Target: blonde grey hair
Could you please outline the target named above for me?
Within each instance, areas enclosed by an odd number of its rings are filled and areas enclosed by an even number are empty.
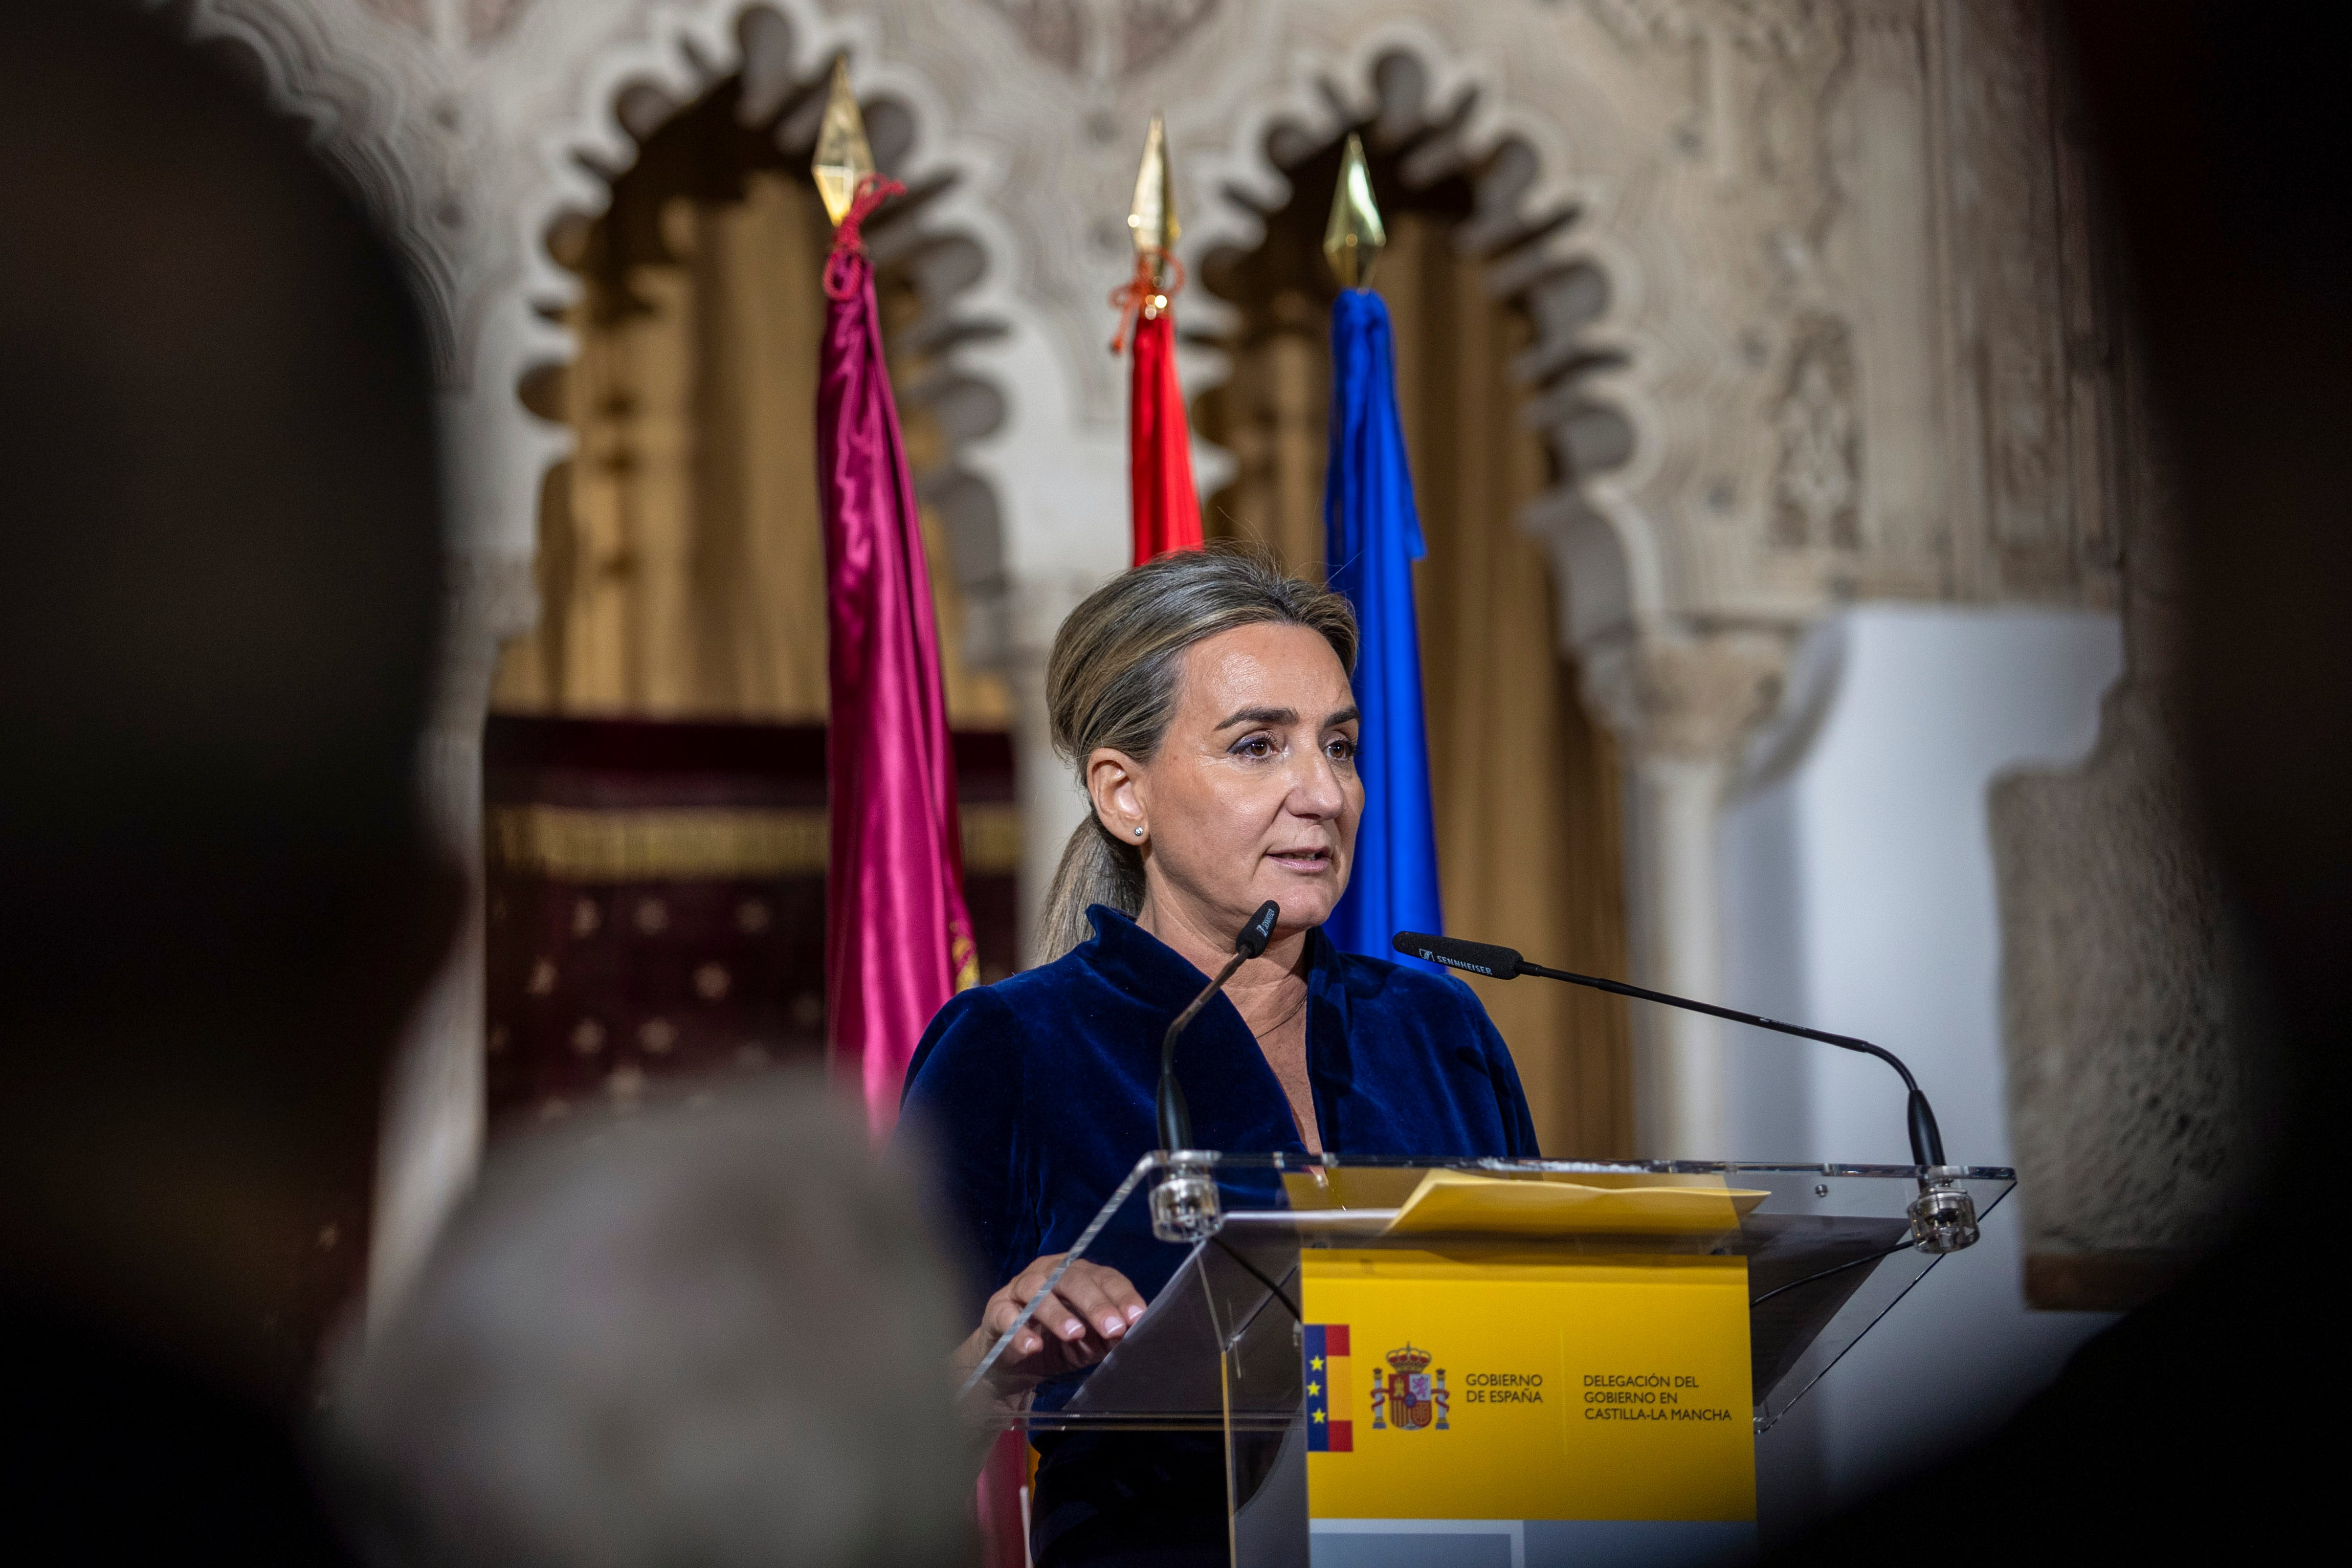
[[[1182,653],[1195,643],[1238,627],[1267,623],[1300,625],[1321,634],[1351,674],[1360,641],[1355,617],[1343,596],[1286,574],[1258,549],[1219,547],[1167,555],[1117,576],[1072,612],[1058,631],[1046,672],[1047,706],[1055,751],[1077,768],[1083,789],[1087,758],[1105,747],[1147,762],[1158,750],[1177,704]],[[1144,889],[1142,852],[1112,834],[1091,807],[1063,851],[1039,928],[1040,962],[1049,962],[1087,940],[1087,906],[1098,903],[1133,915],[1140,911]]]

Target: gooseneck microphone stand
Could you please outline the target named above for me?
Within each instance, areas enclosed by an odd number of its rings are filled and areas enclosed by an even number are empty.
[[[1281,914],[1278,903],[1269,900],[1261,905],[1235,936],[1233,955],[1211,981],[1176,1017],[1163,1034],[1155,1115],[1162,1152],[1170,1166],[1150,1195],[1153,1228],[1158,1239],[1170,1241],[1196,1241],[1214,1233],[1222,1218],[1213,1179],[1199,1162],[1202,1154],[1192,1149],[1189,1110],[1173,1066],[1178,1040],[1244,962],[1263,955]]]
[[[1953,1183],[1957,1169],[1947,1165],[1940,1132],[1929,1103],[1910,1070],[1892,1052],[1866,1040],[1819,1030],[1601,977],[1581,975],[1527,962],[1517,951],[1503,946],[1421,933],[1398,932],[1391,940],[1395,951],[1445,967],[1503,980],[1530,975],[1672,1007],[1874,1056],[1893,1068],[1906,1084],[1907,1130],[1915,1163],[1920,1169],[1921,1196],[1909,1206],[1915,1243],[1924,1250],[1939,1253],[1961,1250],[1979,1239],[1973,1198]]]

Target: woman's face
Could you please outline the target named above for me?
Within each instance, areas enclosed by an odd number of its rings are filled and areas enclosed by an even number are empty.
[[[1325,921],[1347,885],[1364,794],[1355,761],[1360,722],[1348,677],[1331,646],[1317,632],[1297,625],[1256,624],[1223,632],[1193,644],[1182,656],[1176,709],[1157,754],[1146,764],[1106,749],[1090,757],[1088,783],[1098,812],[1115,835],[1143,847],[1152,914],[1206,926],[1201,936],[1225,942],[1267,898],[1281,904],[1280,930],[1295,932]]]

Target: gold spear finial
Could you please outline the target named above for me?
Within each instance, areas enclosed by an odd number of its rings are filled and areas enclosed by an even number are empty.
[[[1138,255],[1153,256],[1157,271],[1162,259],[1172,254],[1180,231],[1174,199],[1172,176],[1166,144],[1162,117],[1156,113],[1151,120],[1128,219],[1132,241]]]
[[[1372,193],[1369,171],[1359,134],[1349,132],[1321,248],[1343,288],[1367,287],[1380,252],[1386,243],[1385,229]]]
[[[845,57],[836,57],[812,167],[813,174],[832,223],[838,226],[855,199],[859,183],[876,169],[856,99],[849,85]]]

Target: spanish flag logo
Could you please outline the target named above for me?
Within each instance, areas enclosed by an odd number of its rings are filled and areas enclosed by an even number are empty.
[[[1351,1419],[1332,1413],[1352,1409],[1349,1326],[1346,1324],[1306,1324],[1302,1354],[1309,1452],[1350,1452],[1353,1448]]]

